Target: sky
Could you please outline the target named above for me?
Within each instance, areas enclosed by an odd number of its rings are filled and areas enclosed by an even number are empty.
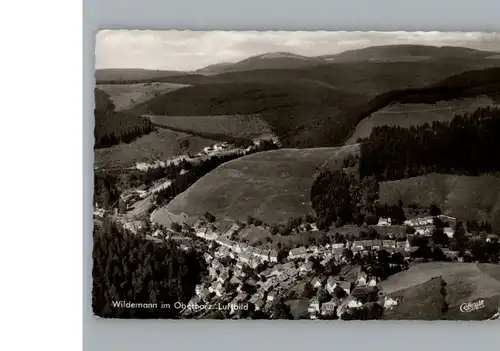
[[[236,62],[255,55],[272,52],[288,52],[308,56],[335,54],[343,51],[379,45],[410,44],[441,46],[461,46],[484,50],[500,51],[500,33],[460,32],[337,32],[315,31],[306,32],[266,31],[173,31],[119,30],[103,30],[96,35],[95,65],[97,69],[104,68],[136,68],[166,70],[191,71],[213,64],[225,62]]]

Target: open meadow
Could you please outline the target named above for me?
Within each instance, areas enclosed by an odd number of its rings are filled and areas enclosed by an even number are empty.
[[[104,167],[131,166],[143,162],[150,163],[156,161],[164,161],[177,155],[186,154],[188,150],[191,154],[195,154],[201,151],[205,147],[215,144],[216,141],[165,129],[159,129],[146,135],[140,137],[128,144],[122,143],[106,148],[94,150],[95,159],[94,165],[100,168]],[[185,140],[189,141],[187,150],[181,149],[181,143]]]
[[[440,312],[432,307],[432,300],[440,301],[439,287],[441,278],[446,284],[446,301],[449,306],[449,313],[439,313],[439,318],[432,315],[425,315],[425,319],[473,319],[475,315],[467,316],[463,314],[459,315],[459,306],[463,303],[472,302],[482,299],[486,301],[485,311],[480,312],[492,315],[500,306],[498,303],[500,295],[500,282],[498,278],[500,274],[500,266],[495,264],[484,264],[448,262],[431,262],[415,264],[406,271],[391,276],[380,284],[381,290],[386,294],[393,297],[402,298],[401,304],[392,311],[384,314],[389,319],[422,319],[419,311],[429,311],[435,313]],[[481,313],[479,316],[483,318]]]
[[[115,106],[115,110],[118,111],[131,108],[137,104],[141,103],[161,94],[163,94],[174,91],[181,88],[189,86],[185,84],[153,82],[153,83],[120,84],[100,84],[96,87],[107,93]]]
[[[203,177],[194,184],[190,188],[173,199],[167,206],[168,211],[175,214],[180,214],[184,213],[189,216],[199,216],[208,211],[219,218],[229,218],[233,220],[246,220],[250,215],[265,221],[270,224],[283,222],[294,216],[303,216],[308,213],[312,213],[309,196],[311,187],[317,167],[324,166],[333,169],[340,169],[345,156],[359,152],[358,144],[344,147],[332,148],[297,149],[283,149],[258,153],[250,155],[225,163]]]
[[[153,124],[163,127],[178,130],[192,131],[198,133],[223,134],[238,138],[244,138],[253,139],[264,138],[268,139],[273,137],[272,131],[269,125],[257,115],[227,115],[205,116],[167,116],[156,115],[152,116],[148,116]]]
[[[351,137],[346,141],[346,144],[355,144],[359,138],[366,138],[370,136],[372,129],[378,126],[395,126],[406,127],[422,125],[426,123],[431,124],[435,121],[440,122],[447,122],[452,120],[457,114],[470,113],[480,107],[492,106],[496,103],[489,97],[483,97],[458,99],[446,101],[439,101],[433,104],[415,103],[390,105],[376,112],[365,118],[357,125],[355,130]]]
[[[500,178],[492,176],[466,176],[432,173],[427,175],[392,181],[380,182],[379,189],[381,203],[394,204],[401,200],[408,205],[414,202],[426,208],[434,202],[439,205],[444,214],[464,220],[476,220],[481,221],[488,220],[495,230],[500,230]]]

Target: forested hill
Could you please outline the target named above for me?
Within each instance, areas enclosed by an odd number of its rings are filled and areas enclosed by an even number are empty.
[[[231,73],[231,80],[225,75],[212,76],[208,78],[213,83],[205,83],[177,90],[151,99],[134,107],[130,112],[136,114],[144,114],[188,116],[247,114],[259,114],[269,124],[284,146],[301,148],[339,146],[348,139],[362,119],[394,102],[415,102],[432,103],[442,100],[482,95],[493,95],[500,91],[500,68],[492,68],[467,72],[466,65],[452,64],[448,67],[442,62],[425,65],[421,63],[415,66],[405,63],[375,64],[348,64],[344,67],[329,71],[323,66],[302,71],[297,70],[287,76],[287,70],[240,72]]]
[[[425,124],[421,126],[408,128],[394,127],[376,127],[368,138],[362,141],[359,168],[361,177],[374,175],[378,181],[402,179],[434,172],[473,175],[500,171],[500,158],[496,156],[500,147],[500,108],[479,108],[474,113],[456,117],[449,123],[435,122],[431,125]]]
[[[351,136],[355,129],[357,124],[365,118],[391,104],[396,103],[404,104],[407,103],[420,103],[433,104],[437,102],[463,98],[483,96],[483,95],[491,97],[495,101],[500,101],[500,68],[494,67],[493,68],[483,69],[464,72],[450,77],[422,88],[414,89],[406,89],[394,90],[383,93],[363,104],[360,104],[355,108],[346,112],[341,119],[355,122],[351,126],[345,141]],[[329,143],[338,142],[332,136]]]
[[[135,114],[115,111],[115,106],[108,94],[100,89],[95,88],[95,107],[94,111],[95,123],[94,132],[95,142],[94,149],[108,147],[123,142],[127,143],[144,134],[151,132],[154,128],[150,120]]]
[[[95,225],[94,229],[92,306],[94,314],[106,318],[177,318],[180,310],[173,308],[174,303],[179,302],[187,303],[194,293],[195,287],[206,272],[206,268],[202,259],[195,251],[181,251],[174,243],[166,243],[158,244],[139,236],[122,232],[105,218],[103,227]],[[139,303],[157,303],[159,308],[120,308],[112,305],[120,301]],[[170,304],[172,308],[161,308],[161,303]]]

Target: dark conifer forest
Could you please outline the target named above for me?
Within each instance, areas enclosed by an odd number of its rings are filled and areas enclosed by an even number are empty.
[[[426,174],[433,172],[467,175],[477,175],[489,172],[496,172],[500,170],[500,157],[496,156],[500,149],[500,108],[480,108],[470,114],[458,115],[449,123],[441,122],[408,128],[383,126],[375,128],[369,138],[362,140],[359,169],[361,177],[374,175],[378,181],[401,179]]]
[[[115,111],[115,106],[107,93],[99,89],[95,89],[95,111],[94,109],[95,123],[94,132],[95,142],[94,149],[109,147],[122,142],[129,143],[138,137],[145,134],[149,133],[154,130],[154,127],[149,119],[136,115]]]
[[[177,318],[181,311],[173,307],[175,302],[187,303],[194,293],[195,287],[206,273],[206,268],[202,257],[195,251],[182,251],[173,242],[158,243],[148,240],[143,237],[128,233],[116,226],[105,218],[102,226],[94,226],[93,268],[92,273],[93,279],[92,302],[93,311],[96,315],[106,318]],[[114,306],[112,302],[131,301],[135,303],[157,303],[158,308],[121,308]],[[161,308],[161,303],[170,304],[171,308]]]

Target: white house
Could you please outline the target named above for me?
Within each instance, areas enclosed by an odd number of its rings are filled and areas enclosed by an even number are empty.
[[[371,277],[368,281],[367,285],[371,287],[373,287],[377,285],[377,278],[375,277]]]
[[[367,274],[364,272],[360,272],[358,275],[356,282],[356,286],[366,286],[367,284]]]
[[[495,234],[488,234],[486,238],[486,242],[491,243],[489,242],[493,242],[499,239],[499,236]]]
[[[322,283],[320,279],[318,277],[314,277],[311,282],[312,287],[317,289],[321,287],[322,287]]]
[[[310,301],[308,310],[310,314],[311,313],[316,313],[320,311],[320,306],[319,299],[316,297],[312,297]]]
[[[296,248],[289,251],[289,255],[290,259],[303,258],[307,256],[307,251],[305,247],[298,247],[300,248]]]
[[[267,300],[270,301],[274,301],[276,298],[278,294],[276,290],[272,290],[274,291],[269,292],[267,296]]]
[[[454,234],[454,230],[450,227],[447,227],[443,228],[444,235],[445,233],[450,239],[453,238]]]
[[[430,236],[432,235],[433,227],[432,225],[421,225],[423,226],[419,226],[415,227],[416,234],[418,234],[424,236]]]
[[[382,306],[386,309],[390,309],[393,308],[399,304],[399,303],[396,299],[386,296],[384,299],[384,306]]]
[[[278,252],[275,250],[271,250],[270,255],[269,253],[270,262],[278,262]]]
[[[381,226],[391,226],[391,218],[379,218],[378,224],[376,225]]]

